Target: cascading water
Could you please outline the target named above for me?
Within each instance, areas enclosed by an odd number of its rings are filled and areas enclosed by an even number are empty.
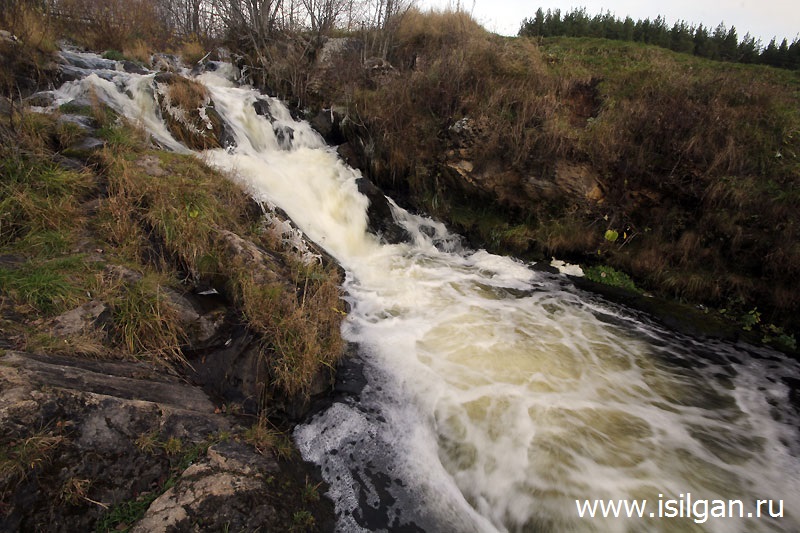
[[[337,258],[347,272],[344,289],[352,309],[343,326],[343,336],[359,347],[353,372],[363,374],[360,386],[343,391],[332,405],[296,430],[295,439],[305,458],[318,464],[329,484],[341,531],[399,530],[448,531],[799,531],[800,471],[797,440],[798,416],[788,403],[785,379],[799,375],[797,363],[769,350],[714,341],[699,341],[664,330],[644,317],[577,290],[565,277],[534,271],[518,261],[463,249],[441,224],[393,208],[397,221],[407,229],[413,242],[389,245],[367,232],[367,199],[357,191],[357,172],[347,167],[308,125],[294,120],[280,102],[229,81],[230,66],[219,65],[216,71],[200,75],[235,141],[227,148],[202,152],[204,160],[230,171],[263,200],[281,207],[309,237]],[[66,84],[57,92],[57,104],[94,92],[117,111],[142,124],[159,144],[175,151],[190,151],[169,135],[153,101],[153,75],[120,73],[113,62],[97,63],[94,56],[73,53],[73,70],[84,68],[86,77]],[[593,500],[648,500],[642,518],[580,518],[576,501]],[[256,114],[256,102],[268,102],[269,116]],[[724,517],[713,513],[715,500],[725,501]],[[728,505],[729,500],[741,500],[744,517]],[[756,499],[770,501],[756,516]]]

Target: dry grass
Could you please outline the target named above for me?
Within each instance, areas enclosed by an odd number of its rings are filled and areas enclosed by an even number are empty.
[[[190,148],[201,150],[219,147],[222,130],[222,123],[220,117],[213,108],[213,104],[207,89],[200,83],[184,77],[170,74],[159,80],[157,98],[162,115],[171,134],[178,140]]]
[[[157,5],[153,0],[106,0],[99,2],[92,0],[60,0],[59,9],[68,15],[64,18],[64,28],[77,42],[96,50],[124,50],[141,40],[148,42],[152,46],[160,47],[166,44],[169,34]]]
[[[189,37],[180,45],[179,50],[181,56],[185,64],[192,65],[198,62],[205,56],[208,51],[207,48],[200,40],[197,36],[193,35]]]
[[[160,363],[187,363],[180,348],[185,342],[185,335],[180,321],[179,314],[164,291],[173,282],[164,275],[150,274],[133,283],[120,283],[117,290],[118,296],[113,301],[111,324],[113,339],[132,356]]]
[[[134,41],[122,47],[122,52],[125,57],[139,62],[148,66],[151,64],[151,60],[154,50],[150,47],[153,46],[143,39],[135,39]]]
[[[50,462],[53,458],[56,450],[64,441],[64,437],[45,430],[43,430],[10,442],[4,442],[0,447],[0,484],[4,489],[13,487],[22,481],[33,472]]]
[[[321,370],[332,368],[342,351],[339,327],[343,312],[339,294],[338,270],[303,265],[257,222],[261,210],[237,184],[195,158],[149,150],[147,137],[99,105],[92,113],[108,146],[92,155],[95,172],[66,171],[48,162],[53,149],[70,142],[68,132],[59,132],[52,117],[37,114],[17,116],[12,132],[6,124],[0,131],[4,138],[19,140],[0,147],[0,165],[4,175],[0,195],[3,206],[0,231],[5,249],[22,255],[29,261],[17,269],[0,269],[0,287],[5,295],[0,305],[8,305],[29,317],[27,326],[19,326],[20,348],[95,357],[120,356],[174,366],[184,365],[185,327],[171,291],[180,291],[184,284],[205,283],[219,288],[254,332],[262,337],[264,364],[259,379],[266,384],[263,406],[271,406],[272,394],[306,394]],[[69,310],[93,298],[107,304],[110,312],[101,329],[90,329],[67,340],[55,338],[42,318]],[[232,246],[220,235],[229,235],[244,248]],[[84,208],[86,200],[93,204],[90,212]]]
[[[267,284],[259,283],[245,273],[239,275],[239,289],[244,315],[251,327],[263,334],[264,341],[263,350],[274,384],[290,396],[307,394],[316,373],[324,366],[332,370],[342,353],[344,345],[339,332],[341,320],[344,313],[339,289],[340,279],[337,270],[301,266],[297,264],[300,274],[295,286],[276,283]]]
[[[21,2],[14,2],[12,6],[4,10],[0,17],[0,25],[23,42],[26,48],[48,53],[57,50],[55,31],[51,19],[46,12],[32,4]]]

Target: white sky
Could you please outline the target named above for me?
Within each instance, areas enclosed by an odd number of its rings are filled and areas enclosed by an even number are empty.
[[[460,0],[461,9],[472,12],[474,18],[490,31],[506,35],[516,35],[523,18],[532,17],[537,9],[561,9],[562,14],[580,7],[585,7],[590,16],[608,11],[620,19],[630,16],[635,20],[663,16],[669,26],[680,19],[696,25],[701,23],[713,30],[722,21],[728,28],[735,26],[740,39],[748,32],[766,45],[773,36],[777,37],[778,45],[784,36],[791,43],[800,31],[800,0],[675,0],[657,2],[652,0],[583,0],[559,2],[542,0]],[[456,5],[458,0],[418,0],[420,8],[432,7],[440,9]]]

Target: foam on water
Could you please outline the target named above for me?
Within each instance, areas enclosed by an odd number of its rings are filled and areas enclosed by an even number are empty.
[[[230,171],[259,197],[281,207],[304,232],[339,260],[348,271],[344,288],[352,309],[343,326],[343,336],[358,345],[365,385],[297,429],[294,437],[305,458],[320,465],[335,503],[341,532],[415,526],[427,531],[796,531],[800,501],[796,414],[788,404],[783,377],[798,376],[798,365],[770,351],[712,341],[702,343],[659,328],[646,318],[579,291],[561,276],[535,272],[519,261],[461,248],[460,241],[440,224],[393,207],[397,220],[410,232],[413,242],[388,246],[366,232],[366,198],[357,192],[357,172],[347,167],[306,123],[295,121],[281,103],[230,83],[231,70],[225,68],[200,76],[235,137],[235,147],[201,153],[208,162]],[[689,519],[579,519],[574,500],[644,498],[654,507],[661,493],[669,499],[689,492],[697,499],[784,500],[784,518],[711,519],[700,525]],[[178,151],[189,151],[169,136],[152,104],[152,76],[121,74],[111,81],[94,75],[61,88],[61,102],[86,94],[90,87],[114,108],[142,124],[160,144]],[[257,115],[253,103],[267,99],[271,117]]]

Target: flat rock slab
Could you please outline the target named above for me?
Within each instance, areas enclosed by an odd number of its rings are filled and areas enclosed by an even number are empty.
[[[181,383],[179,379],[145,365],[104,361],[85,360],[72,358],[10,351],[0,358],[0,367],[13,367],[32,384],[104,395],[123,399],[149,402],[171,406],[177,409],[209,414],[214,413],[215,406],[201,390],[195,387]]]

